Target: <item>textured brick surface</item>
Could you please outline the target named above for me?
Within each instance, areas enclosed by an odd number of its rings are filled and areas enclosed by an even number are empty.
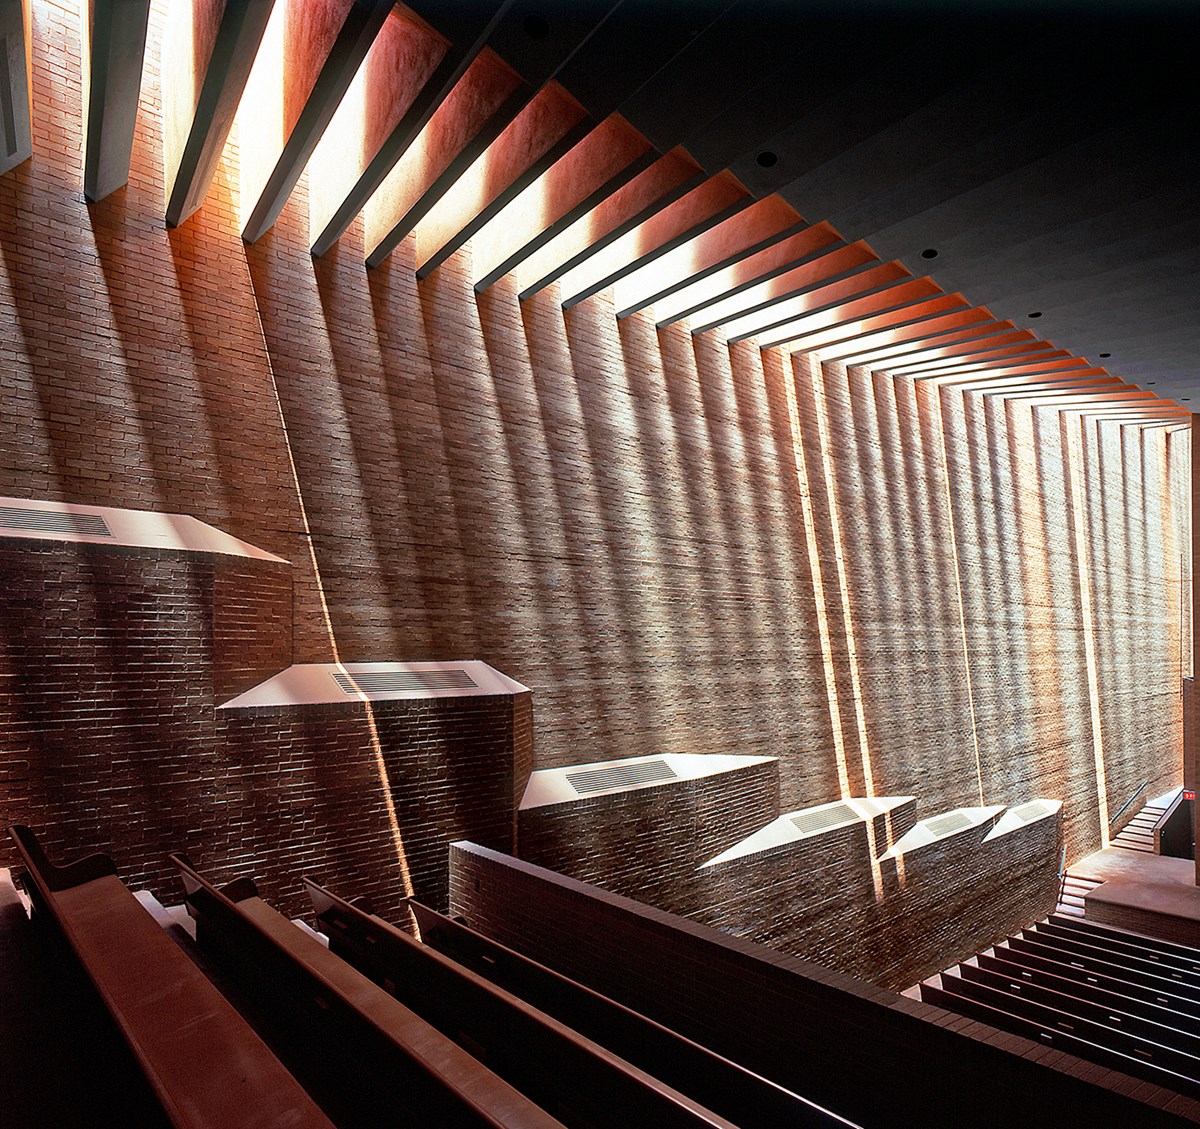
[[[866,1125],[941,1126],[1006,1129],[1049,1114],[1055,1125],[1084,1127],[1109,1124],[1182,1125],[1200,1117],[1198,1104],[1148,1083],[1135,1083],[1140,1106],[1126,1098],[1135,1080],[1014,1036],[998,1036],[994,1029],[836,973],[491,852],[460,843],[451,850],[451,907],[479,931],[607,994],[780,1083]],[[1169,1104],[1179,1117],[1162,1111]]]
[[[278,609],[282,565],[252,559],[0,538],[0,575],[5,577],[0,668],[0,821],[33,825],[56,861],[99,850],[111,854],[128,885],[149,888],[166,903],[179,901],[178,883],[166,856],[178,850],[224,879],[246,874],[260,881],[264,896],[294,915],[309,911],[296,879],[303,873],[370,898],[381,910],[397,914],[409,880],[420,897],[440,906],[446,903],[445,846],[463,835],[512,850],[519,767],[529,762],[528,694],[375,702],[369,711],[360,701],[282,709],[216,710],[213,684],[218,625],[234,617],[244,637],[255,619],[263,624],[266,654],[273,654],[280,624],[268,614],[254,615],[253,595],[262,591],[270,613]],[[236,612],[213,613],[214,593],[240,593]],[[4,841],[0,859],[12,862],[12,848]]]
[[[681,323],[657,331],[649,311],[617,322],[604,292],[563,313],[551,288],[520,304],[510,279],[476,296],[465,251],[417,284],[410,243],[368,274],[358,225],[322,260],[312,260],[305,180],[274,228],[252,248],[239,239],[243,174],[236,128],[203,208],[178,230],[164,229],[164,88],[188,61],[162,50],[167,0],[154,4],[129,186],[90,208],[82,201],[80,14],[71,0],[34,0],[33,13],[34,157],[0,179],[0,490],[10,494],[189,513],[283,556],[293,564],[296,660],[483,659],[536,690],[532,756],[543,766],[674,751],[778,755],[784,810],[865,792],[920,795],[923,808],[1062,797],[1069,861],[1102,845],[1104,803],[1112,813],[1143,779],[1152,795],[1179,780],[1181,643],[1188,630],[1180,572],[1187,534],[1187,437],[1120,429],[997,398],[724,344]],[[200,720],[193,688],[162,677],[162,732],[185,751]],[[95,780],[84,768],[60,785],[88,811]]]
[[[676,912],[695,912],[704,906],[707,897],[696,868],[773,819],[778,809],[778,771],[776,762],[763,762],[710,776],[529,809],[519,813],[519,852],[522,858]]]

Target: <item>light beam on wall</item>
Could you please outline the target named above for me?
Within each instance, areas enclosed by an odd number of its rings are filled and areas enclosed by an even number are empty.
[[[1094,764],[1101,847],[1109,847],[1109,807],[1105,769],[1094,630],[1093,601],[1087,558],[1090,537],[1082,484],[1083,457],[1081,432],[1085,425],[1082,419],[1073,420],[1064,412],[1061,418],[1066,437],[1067,472],[1069,477],[1068,490],[1072,515],[1072,539],[1080,603],[1091,722]]]

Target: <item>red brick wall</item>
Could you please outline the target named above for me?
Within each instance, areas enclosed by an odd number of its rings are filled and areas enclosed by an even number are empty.
[[[835,799],[840,788],[920,795],[923,814],[961,803],[1062,797],[1071,859],[1100,844],[1091,686],[1095,682],[1110,811],[1144,778],[1150,794],[1179,776],[1178,553],[1185,535],[1186,446],[1162,433],[1085,429],[1080,467],[1067,467],[1067,435],[1052,413],[808,361],[786,362],[638,315],[617,323],[603,293],[563,314],[548,291],[521,305],[506,281],[476,297],[460,256],[417,285],[408,246],[367,274],[358,226],[324,260],[312,261],[303,182],[274,229],[253,248],[240,242],[236,133],[203,209],[180,229],[165,231],[159,52],[164,5],[155,6],[130,185],[90,208],[82,202],[78,16],[74,5],[36,0],[33,27],[35,157],[0,180],[0,490],[11,494],[187,512],[284,556],[294,564],[296,659],[483,659],[535,689],[534,756],[541,766],[668,751],[778,754],[783,808]],[[1087,529],[1079,530],[1068,479],[1081,475]],[[1090,614],[1097,668],[1089,680],[1082,627]],[[1088,609],[1080,597],[1080,563],[1092,588]]]

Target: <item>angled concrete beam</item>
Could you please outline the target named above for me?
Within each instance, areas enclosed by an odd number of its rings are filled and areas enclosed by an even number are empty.
[[[954,387],[965,394],[987,395],[996,392],[1012,393],[1047,388],[1067,388],[1088,385],[1108,385],[1115,387],[1126,383],[1115,377],[1099,377],[1091,374],[1104,371],[1081,366],[1077,371],[1060,374],[1054,373],[1043,376],[1033,375],[1017,378],[998,378],[994,381],[980,380],[968,385],[948,385],[940,387]]]
[[[319,141],[394,5],[394,0],[354,0],[335,41],[278,160],[243,230],[243,241],[253,244],[274,224],[301,175]]]
[[[703,311],[705,318],[713,308],[742,310],[769,300],[772,291],[783,284],[780,280],[833,249],[845,245],[840,234],[829,223],[821,222],[777,241],[762,250],[692,282],[655,303],[656,324],[661,327]]]
[[[811,276],[810,265],[774,280],[762,300],[730,320],[717,319],[704,312],[704,322],[691,331],[699,334],[718,325],[725,331],[731,344],[770,334],[775,338],[791,334],[793,329],[803,334],[837,325],[941,294],[943,289],[930,278],[913,278],[902,263],[880,263],[841,279],[835,277],[852,268],[854,263],[841,257],[852,248],[859,248],[855,257],[862,264],[875,262],[875,254],[863,241],[830,253],[829,269]],[[829,277],[837,278],[814,289],[815,283]]]
[[[212,52],[207,65],[193,121],[167,205],[166,222],[169,227],[176,227],[192,215],[202,204],[212,180],[273,7],[274,0],[227,0]]]
[[[653,214],[638,226],[625,231],[621,238],[609,242],[599,254],[590,252],[571,270],[560,276],[563,308],[569,308],[611,285],[638,269],[666,255],[751,206],[756,201],[731,174],[721,173],[704,181]]]
[[[946,358],[939,361],[921,362],[891,369],[892,375],[910,377],[915,380],[929,380],[939,384],[945,378],[988,372],[998,364],[1014,364],[1040,362],[1073,356],[1068,350],[1056,349],[1048,342],[1031,342],[964,355],[962,358]]]
[[[557,6],[551,19],[536,11],[528,12],[519,4],[496,23],[489,42],[498,60],[518,79],[503,99],[473,106],[463,97],[451,108],[453,90],[427,125],[437,137],[443,130],[434,128],[440,115],[453,118],[443,126],[453,133],[453,145],[444,144],[437,163],[426,162],[425,171],[437,174],[423,177],[423,187],[415,200],[405,198],[389,231],[366,256],[367,267],[376,267],[425,217],[478,158],[482,156],[573,55],[614,8],[614,0],[576,0],[570,5]],[[559,152],[559,157],[585,134],[584,126]]]
[[[429,77],[415,94],[408,107],[369,161],[349,192],[330,218],[312,245],[311,252],[316,258],[326,253],[345,232],[476,60],[498,23],[513,6],[514,0],[500,0],[494,3],[464,4],[446,0],[416,5],[416,15],[448,40],[448,47]]]
[[[601,255],[610,246],[703,184],[708,177],[685,151],[677,149],[664,154],[625,185],[595,204],[568,225],[556,225],[550,239],[519,261],[512,269],[522,301],[550,285],[594,255]]]
[[[937,289],[931,297],[921,293],[932,280],[915,280],[885,292],[877,298],[888,303],[884,312],[874,315],[843,318],[837,308],[828,315],[835,323],[824,329],[814,329],[814,319],[802,319],[802,323],[789,323],[781,329],[762,335],[768,338],[763,347],[787,345],[790,351],[819,352],[824,360],[828,348],[830,358],[841,345],[850,352],[865,351],[866,344],[877,340],[894,343],[891,338],[880,334],[885,330],[894,330],[924,322],[935,315],[968,310],[969,304],[961,294],[944,294]],[[893,300],[891,296],[896,289],[903,292]]]
[[[827,361],[837,360],[849,366],[854,365],[873,364],[875,356],[889,351],[891,347],[926,341],[938,335],[940,331],[962,327],[977,330],[994,329],[998,324],[987,308],[971,308],[926,320],[914,325],[904,326],[869,335],[865,338],[851,340],[839,345],[820,350],[821,359]]]
[[[84,171],[84,195],[91,202],[100,200],[127,183],[133,144],[148,23],[150,0],[91,0],[88,13],[90,49],[89,78]]]
[[[32,141],[29,67],[28,62],[28,0],[0,0],[0,176],[33,156]]]
[[[614,283],[614,301],[618,318],[625,318],[693,283],[754,255],[781,240],[797,234],[809,226],[795,210],[778,196],[770,196],[755,202],[745,209],[693,238],[683,245],[630,273]]]
[[[535,196],[531,202],[519,194],[476,235],[471,248],[476,292],[486,289],[607,199],[612,197],[660,159],[660,153],[618,114],[613,114],[588,134],[526,190]]]
[[[595,123],[581,104],[555,81],[543,86],[453,185],[428,209],[416,227],[417,278],[427,277],[511,202],[593,131]]]
[[[1018,357],[1010,361],[988,362],[981,367],[975,366],[937,375],[927,379],[941,386],[955,385],[968,386],[975,382],[1003,377],[1021,377],[1031,374],[1043,374],[1090,367],[1086,360],[1063,351],[1057,351],[1057,356],[1027,360],[1023,357]]]
[[[871,361],[878,371],[891,373],[893,366],[891,362],[908,363],[920,358],[934,358],[986,349],[1029,340],[1033,335],[1029,330],[1018,330],[1011,321],[983,327],[975,327],[939,334],[927,340],[906,343],[881,352]]]

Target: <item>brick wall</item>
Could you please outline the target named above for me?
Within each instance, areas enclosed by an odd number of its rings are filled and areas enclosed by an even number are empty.
[[[1189,1124],[1200,1112],[1195,1100],[1116,1074],[1065,1054],[800,960],[469,844],[456,844],[451,851],[451,906],[472,928],[620,1001],[761,1074],[864,1125],[1010,1127],[1041,1118],[1064,1126]]]
[[[513,722],[528,713],[528,694],[375,702],[369,719],[364,704],[217,710],[213,662],[230,643],[219,631],[233,621],[250,657],[277,654],[279,592],[288,585],[287,566],[256,559],[0,537],[0,573],[5,579],[5,599],[0,602],[0,822],[32,825],[56,862],[94,851],[112,854],[124,881],[174,904],[181,894],[168,854],[181,851],[220,879],[252,875],[272,903],[292,914],[309,912],[297,878],[308,873],[333,887],[368,896],[382,911],[397,915],[409,885],[424,901],[446,905],[446,844],[465,835],[511,851],[520,766],[529,761],[529,726]],[[214,597],[237,593],[235,609],[214,608]],[[0,845],[0,862],[12,863],[16,856],[6,839]],[[256,648],[252,639],[254,622],[264,629]]]
[[[176,231],[164,229],[163,28],[169,4],[155,3],[129,186],[94,206],[81,198],[79,14],[73,1],[33,3],[34,158],[0,179],[0,488],[4,493],[190,513],[293,562],[296,660],[483,659],[536,690],[532,754],[541,766],[674,751],[778,755],[784,810],[864,792],[921,795],[923,808],[1062,797],[1069,859],[1100,845],[1103,817],[1145,778],[1151,795],[1179,777],[1179,551],[1186,533],[1186,442],[1163,434],[1061,423],[1052,411],[798,358],[797,364],[638,314],[617,323],[606,293],[563,312],[548,289],[521,305],[508,279],[476,296],[463,252],[418,285],[409,244],[368,274],[358,225],[324,259],[313,261],[304,181],[272,231],[252,248],[241,243],[237,129],[203,209]]]

